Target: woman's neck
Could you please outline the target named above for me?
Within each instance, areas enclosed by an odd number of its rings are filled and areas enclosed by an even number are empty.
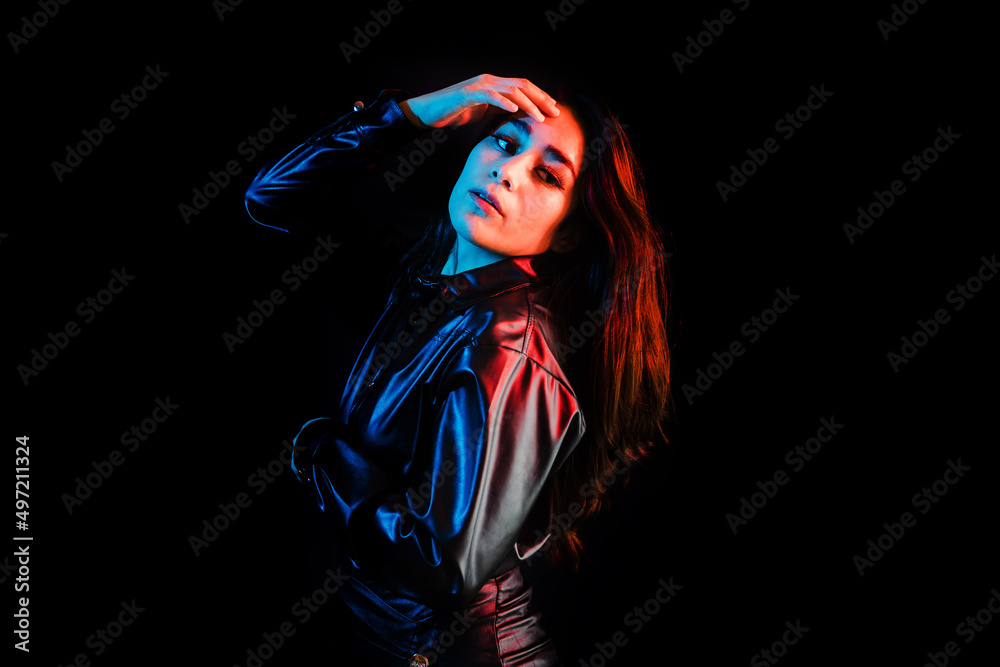
[[[460,235],[456,234],[454,243],[442,272],[445,275],[455,275],[497,262],[506,258],[504,256],[482,248],[463,239]]]

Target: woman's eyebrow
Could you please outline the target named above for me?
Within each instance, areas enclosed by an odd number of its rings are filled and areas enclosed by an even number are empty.
[[[550,155],[553,159],[567,167],[575,180],[577,175],[572,162],[567,155],[557,148],[551,145],[547,145],[543,151]],[[507,124],[512,125],[521,132],[529,137],[532,135],[531,127],[521,119],[510,119]]]

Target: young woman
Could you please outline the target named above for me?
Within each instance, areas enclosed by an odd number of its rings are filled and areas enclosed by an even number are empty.
[[[527,80],[483,75],[413,99],[398,91],[383,91],[372,106],[356,108],[259,173],[246,194],[247,211],[256,222],[289,232],[322,214],[318,207],[345,195],[351,180],[429,129],[489,119],[489,133],[473,148],[447,200],[447,212],[407,254],[387,306],[354,366],[338,413],[308,422],[296,438],[295,471],[330,517],[352,578],[337,594],[350,610],[360,663],[367,665],[556,665],[553,643],[540,625],[518,565],[539,551],[555,561],[575,564],[583,552],[575,528],[552,528],[596,511],[607,486],[647,451],[669,412],[669,355],[665,331],[666,297],[663,243],[648,215],[641,173],[621,126],[602,105],[583,95],[552,97]]]

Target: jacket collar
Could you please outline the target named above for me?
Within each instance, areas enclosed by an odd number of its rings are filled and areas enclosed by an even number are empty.
[[[461,311],[480,301],[510,290],[542,282],[551,275],[555,262],[549,253],[539,255],[512,257],[455,275],[428,275],[418,277],[418,282],[422,291],[435,292],[454,311]]]

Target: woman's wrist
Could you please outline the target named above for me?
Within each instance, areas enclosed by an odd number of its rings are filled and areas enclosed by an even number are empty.
[[[414,126],[423,129],[429,129],[429,126],[425,125],[414,112],[411,108],[409,102],[411,100],[404,100],[398,104],[404,114]]]

